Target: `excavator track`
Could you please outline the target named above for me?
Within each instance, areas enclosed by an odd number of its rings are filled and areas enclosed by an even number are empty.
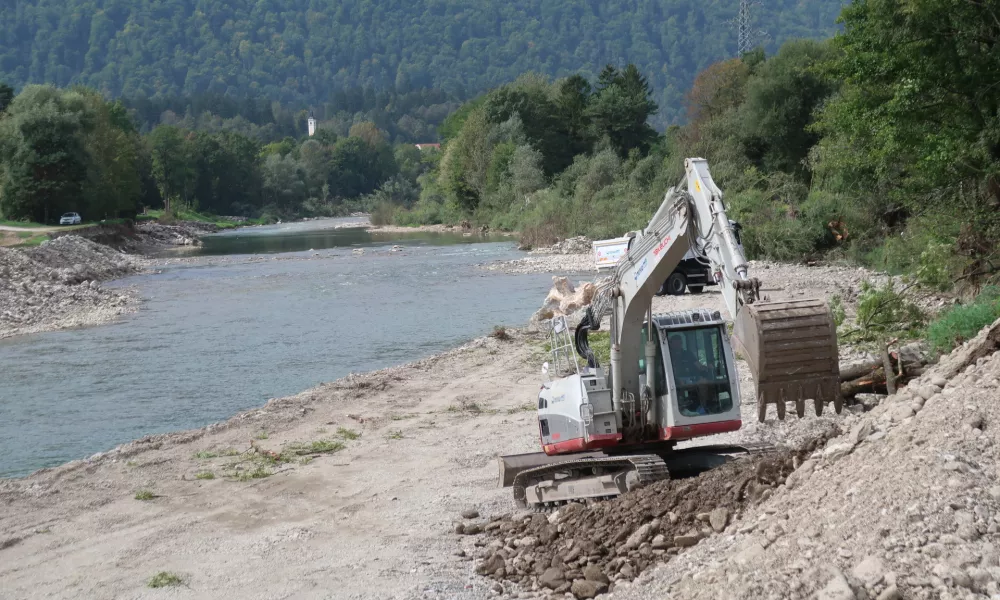
[[[592,458],[567,461],[524,470],[515,477],[512,488],[515,501],[520,508],[536,508],[582,500],[600,500],[614,497],[641,486],[671,477],[666,464],[658,455],[631,455],[622,457]]]
[[[597,501],[615,497],[637,487],[672,477],[690,477],[719,466],[735,459],[771,452],[776,447],[765,442],[733,445],[725,444],[696,446],[672,450],[663,455],[641,454],[605,457],[593,456],[544,464],[535,467],[523,468],[533,462],[549,459],[541,453],[500,457],[501,476],[498,483],[502,487],[512,486],[515,502],[521,508],[531,508],[542,510],[575,501]],[[510,479],[504,477],[505,470],[511,472]]]

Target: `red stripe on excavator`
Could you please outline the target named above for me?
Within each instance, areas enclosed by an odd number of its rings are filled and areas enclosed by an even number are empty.
[[[582,438],[578,438],[553,444],[543,445],[543,451],[548,456],[593,450],[615,445],[621,440],[621,434],[596,434],[591,436],[589,440]]]
[[[681,426],[667,427],[661,429],[661,440],[683,440],[703,436],[736,431],[740,429],[742,424],[742,420],[730,420],[728,421],[714,422]]]

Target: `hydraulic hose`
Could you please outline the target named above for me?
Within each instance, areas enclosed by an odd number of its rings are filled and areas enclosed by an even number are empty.
[[[587,308],[585,315],[576,328],[574,338],[576,351],[581,357],[586,359],[588,368],[599,368],[600,364],[589,345],[588,335],[590,331],[597,331],[600,327],[600,321],[594,318],[591,309]],[[596,325],[592,324],[596,321]]]

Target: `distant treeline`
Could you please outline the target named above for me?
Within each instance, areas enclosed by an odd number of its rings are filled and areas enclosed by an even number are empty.
[[[992,3],[907,3],[856,0],[842,11],[843,32],[829,41],[790,40],[769,58],[762,50],[709,66],[697,76],[685,99],[687,124],[657,135],[644,125],[654,112],[653,93],[636,68],[607,69],[592,83],[578,76],[555,81],[529,75],[466,103],[443,124],[444,150],[439,165],[422,178],[420,198],[411,209],[382,205],[379,218],[405,223],[472,221],[503,229],[520,229],[528,242],[547,243],[572,234],[608,238],[645,225],[669,188],[682,178],[684,157],[706,157],[734,216],[744,224],[744,242],[751,256],[789,260],[813,256],[845,257],[895,272],[912,274],[925,284],[946,288],[957,284],[975,289],[1000,274],[1000,93],[988,83],[1000,79],[1000,14]]]
[[[95,91],[81,88],[61,89],[50,86],[28,86],[15,97],[10,87],[0,85],[0,218],[51,223],[66,211],[80,212],[87,221],[135,214],[141,207],[198,210],[219,214],[271,218],[342,214],[365,204],[361,197],[378,191],[377,197],[407,207],[417,198],[416,180],[436,159],[409,143],[391,145],[386,132],[368,120],[329,126],[329,121],[313,136],[289,136],[265,144],[261,138],[272,139],[285,128],[294,133],[297,124],[283,122],[290,114],[273,107],[269,114],[260,104],[225,104],[192,99],[186,106],[203,119],[213,110],[221,125],[213,128],[196,119],[151,127],[142,110],[157,112],[171,103],[135,103],[131,112],[123,101],[109,101]],[[243,119],[258,131],[224,126]]]

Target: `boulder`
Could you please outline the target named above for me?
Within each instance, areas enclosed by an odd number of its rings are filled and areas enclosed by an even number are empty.
[[[608,587],[608,583],[580,579],[576,579],[572,584],[570,590],[573,595],[577,598],[584,598],[588,599],[593,598],[607,591]]]

